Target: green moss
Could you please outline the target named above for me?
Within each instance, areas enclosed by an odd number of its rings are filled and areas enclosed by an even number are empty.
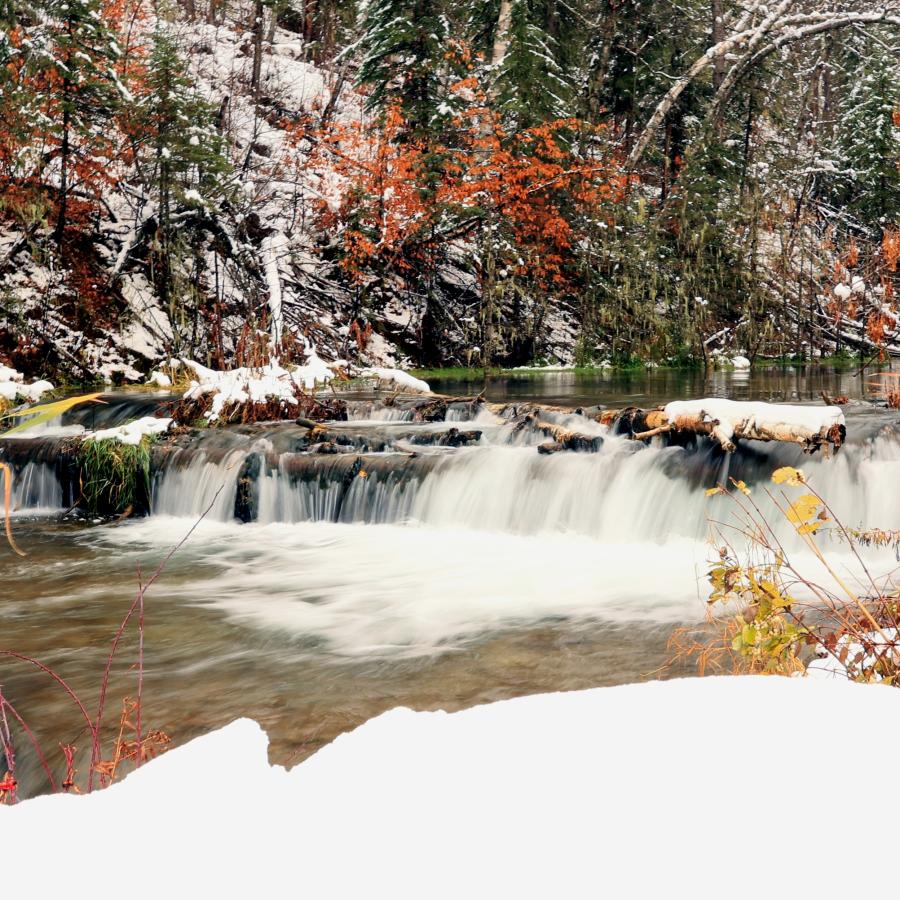
[[[81,503],[86,511],[93,515],[105,516],[122,514],[129,510],[138,513],[146,512],[149,506],[151,449],[154,442],[152,436],[144,436],[138,445],[128,445],[112,439],[82,441],[78,451],[78,462],[81,484]]]
[[[796,367],[820,367],[838,369],[846,369],[858,367],[865,358],[858,354],[842,351],[833,355],[826,356],[810,359],[806,357],[794,355],[788,355],[777,357],[757,358],[754,362],[754,367],[785,367],[789,366]]]
[[[483,368],[450,367],[446,368],[414,369],[409,372],[416,377],[424,380],[435,379],[447,379],[463,381],[483,381],[485,376],[485,372]]]

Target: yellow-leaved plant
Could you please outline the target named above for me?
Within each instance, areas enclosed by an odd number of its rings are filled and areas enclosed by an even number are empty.
[[[900,546],[900,533],[875,530],[863,531],[845,528],[799,468],[781,467],[771,475],[779,491],[766,490],[781,515],[828,574],[830,588],[801,569],[753,498],[746,483],[734,480],[707,490],[708,495],[726,495],[736,504],[737,524],[714,522],[713,541],[717,554],[708,574],[710,586],[708,623],[703,629],[678,628],[670,641],[676,660],[694,656],[701,671],[790,675],[805,672],[812,660],[820,659],[820,667],[853,680],[900,684],[900,595],[890,577],[876,581],[860,555],[860,546]],[[849,547],[864,574],[855,588],[821,546],[821,538],[826,534]],[[736,532],[737,541],[725,536]]]

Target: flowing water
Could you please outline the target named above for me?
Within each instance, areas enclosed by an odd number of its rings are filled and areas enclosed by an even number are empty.
[[[295,762],[347,729],[394,705],[449,709],[536,691],[584,688],[660,676],[672,627],[698,622],[704,615],[710,522],[734,515],[727,498],[707,498],[704,489],[730,476],[747,480],[766,513],[775,513],[762,488],[776,466],[800,463],[846,524],[900,528],[896,489],[900,467],[898,414],[861,404],[848,408],[849,443],[834,459],[805,458],[793,447],[755,445],[728,457],[708,441],[689,448],[638,445],[581,416],[555,415],[560,424],[597,436],[596,452],[539,455],[535,438],[465,404],[450,409],[445,421],[414,424],[402,409],[357,402],[350,421],[327,426],[338,453],[313,455],[302,448],[303,429],[295,425],[211,430],[155,462],[150,516],[112,524],[60,519],[73,493],[54,458],[55,439],[36,436],[1,450],[16,464],[16,536],[29,555],[21,560],[2,548],[0,644],[42,659],[88,697],[95,697],[112,635],[138,589],[174,545],[191,532],[146,596],[144,722],[181,742],[241,715],[252,715],[270,731],[273,760]],[[488,385],[490,395],[579,405],[591,402],[640,403],[706,394],[810,400],[821,390],[861,396],[851,373],[720,373],[714,384],[672,383],[669,373],[651,373],[641,382],[586,383],[573,373],[551,373]],[[79,721],[56,684],[22,664],[0,663],[1,688],[49,746],[78,738]],[[72,415],[72,424],[103,424],[140,413],[151,400],[132,398]],[[134,641],[127,641],[109,696],[134,695]],[[467,446],[445,446],[451,427],[480,432]],[[437,389],[462,394],[467,385],[439,385]],[[31,760],[31,782],[26,791],[41,783]]]

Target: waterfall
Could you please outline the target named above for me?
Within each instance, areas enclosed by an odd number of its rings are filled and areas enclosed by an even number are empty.
[[[196,435],[189,445],[161,453],[154,458],[151,514],[264,524],[314,522],[373,524],[417,524],[524,535],[575,534],[601,541],[662,541],[675,537],[705,540],[711,520],[726,518],[735,505],[726,497],[707,497],[704,489],[732,478],[746,481],[763,513],[777,522],[779,515],[769,494],[779,490],[770,481],[771,472],[781,465],[802,466],[813,486],[826,498],[845,526],[900,529],[900,510],[893,497],[900,472],[900,437],[893,427],[878,427],[874,417],[860,420],[857,437],[831,459],[804,456],[795,445],[746,443],[730,456],[704,438],[691,447],[666,446],[660,439],[647,446],[611,433],[608,428],[582,416],[546,412],[543,418],[598,438],[598,451],[542,454],[536,448],[545,438],[484,412],[468,420],[452,409],[444,422],[410,423],[401,409],[390,419],[373,420],[373,408],[362,406],[356,411],[365,418],[329,425],[329,452],[298,451],[306,432],[290,424],[258,430],[214,430]],[[56,444],[49,438],[7,442],[0,451],[16,469],[15,504],[20,511],[57,510],[72,501],[71,473],[54,456]],[[454,427],[467,431],[468,446],[440,446]]]
[[[63,508],[63,489],[52,467],[44,463],[29,462],[21,470],[14,482],[13,497],[13,514],[35,514],[56,512]]]
[[[642,445],[608,434],[600,452],[541,455],[532,447],[508,442],[506,434],[446,453],[427,449],[415,455],[400,452],[324,455],[233,450],[217,463],[201,452],[182,451],[157,475],[153,513],[177,516],[197,516],[211,504],[214,491],[221,490],[208,516],[224,521],[234,519],[237,477],[252,454],[260,456],[250,518],[264,524],[315,521],[373,524],[414,522],[427,525],[524,534],[573,533],[601,540],[663,541],[673,536],[704,539],[710,519],[725,517],[733,502],[723,497],[707,498],[704,489],[732,477],[747,482],[763,512],[775,520],[779,515],[766,491],[777,491],[768,478],[779,465],[799,465],[848,527],[900,528],[900,511],[892,496],[900,471],[900,441],[890,433],[845,448],[833,460],[806,458],[789,446],[742,450],[730,457],[705,440],[695,449]]]

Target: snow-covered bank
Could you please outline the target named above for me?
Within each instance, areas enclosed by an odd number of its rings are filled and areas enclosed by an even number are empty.
[[[847,763],[859,759],[861,734],[888,749],[900,740],[900,693],[885,688],[808,680],[748,677],[695,679],[527,697],[451,714],[392,710],[339,739],[290,772],[266,765],[266,738],[258,726],[245,719],[169,753],[109,790],[87,797],[44,797],[0,810],[0,837],[9,866],[3,880],[9,892],[40,896],[69,889],[100,846],[105,860],[95,882],[102,895],[125,884],[129,898],[158,897],[161,883],[178,895],[436,898],[441,897],[719,897],[798,896],[841,897],[890,891],[894,815],[900,792],[888,778],[862,798],[844,779]],[[863,885],[860,867],[848,861],[867,859]],[[836,855],[823,865],[823,850]]]
[[[314,347],[306,346],[307,362],[303,365],[296,365],[285,369],[276,359],[260,367],[242,367],[225,371],[214,371],[192,360],[173,361],[193,371],[195,377],[185,395],[185,399],[197,399],[206,395],[212,395],[211,407],[206,417],[211,422],[217,420],[228,405],[249,403],[262,404],[272,401],[279,402],[286,410],[291,406],[297,406],[297,390],[309,390],[332,379],[334,375],[331,366],[319,357]]]
[[[45,380],[39,380],[29,384],[24,384],[24,376],[16,370],[0,363],[0,398],[9,402],[20,400],[30,402],[37,402],[47,392],[53,389],[53,384]]]

